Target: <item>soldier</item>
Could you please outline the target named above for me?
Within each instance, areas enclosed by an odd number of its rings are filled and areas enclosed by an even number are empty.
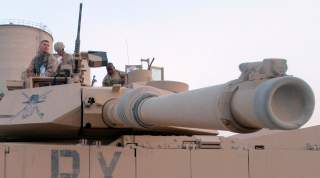
[[[74,61],[72,57],[73,56],[69,54],[64,51],[65,45],[61,42],[56,42],[54,46],[54,48],[57,53],[57,59],[58,65],[56,73],[59,74],[61,74],[65,71],[63,70],[67,70],[69,71],[69,75],[66,76],[71,76],[74,68]]]
[[[48,40],[42,40],[40,43],[38,53],[32,60],[27,70],[27,77],[40,76],[44,76],[51,77],[55,75],[56,65],[56,59],[51,55],[49,51],[50,49],[50,45]]]
[[[104,86],[113,86],[115,84],[119,84],[124,85],[125,83],[126,74],[123,72],[116,70],[113,64],[112,63],[108,63],[106,67],[107,71],[107,75],[104,78],[102,84]]]

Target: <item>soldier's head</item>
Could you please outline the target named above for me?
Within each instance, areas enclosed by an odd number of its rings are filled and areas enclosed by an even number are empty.
[[[62,42],[56,42],[54,46],[54,49],[59,55],[63,55],[65,46]]]
[[[112,63],[108,63],[106,67],[107,71],[108,74],[111,75],[114,73],[115,69],[114,65]]]
[[[42,53],[46,53],[49,54],[50,52],[50,44],[48,40],[42,40],[39,45],[39,53],[44,54]]]

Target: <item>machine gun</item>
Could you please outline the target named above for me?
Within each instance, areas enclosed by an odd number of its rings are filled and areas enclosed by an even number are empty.
[[[77,35],[75,43],[74,58],[75,56],[75,66],[74,73],[76,74],[80,72],[80,66],[81,62],[80,57],[80,36],[81,24],[82,8],[82,3],[80,3],[79,9],[78,26],[77,31]]]
[[[74,56],[75,66],[73,73],[74,73],[74,77],[73,81],[79,81],[82,85],[86,86],[90,86],[90,81],[89,83],[90,76],[89,67],[98,67],[107,66],[108,61],[107,54],[106,52],[102,51],[96,51],[80,52],[80,34],[81,28],[82,8],[82,3],[80,3],[79,10],[78,23],[77,32],[77,36],[75,42]]]

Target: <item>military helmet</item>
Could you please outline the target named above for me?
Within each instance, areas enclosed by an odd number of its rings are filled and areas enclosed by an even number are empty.
[[[63,50],[65,48],[65,44],[64,46],[63,42],[56,42],[54,45],[54,49],[57,53],[59,50]]]

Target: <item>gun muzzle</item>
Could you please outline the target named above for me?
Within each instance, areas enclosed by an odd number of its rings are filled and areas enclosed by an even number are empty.
[[[151,87],[142,87],[128,92],[120,98],[111,100],[104,105],[103,112],[103,118],[110,126],[115,127],[144,128],[149,129],[155,127],[172,126],[208,129],[227,130],[242,133],[253,132],[263,128],[286,130],[299,128],[309,120],[313,112],[315,102],[312,90],[308,84],[302,80],[294,77],[287,76],[270,79],[255,81],[246,81],[234,84],[230,83],[189,91],[181,93],[162,96],[155,90]]]

